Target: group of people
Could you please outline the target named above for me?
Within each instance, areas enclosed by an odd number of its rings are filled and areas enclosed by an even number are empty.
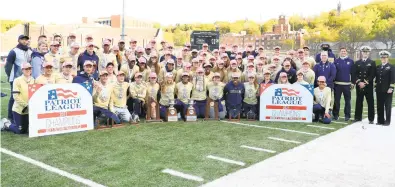
[[[185,120],[186,111],[192,99],[197,118],[205,118],[207,99],[218,102],[219,118],[243,116],[259,117],[259,89],[261,85],[272,84],[308,84],[315,85],[314,94],[313,121],[327,124],[334,120],[339,120],[340,102],[341,94],[345,97],[344,118],[347,122],[351,117],[351,91],[355,86],[357,95],[354,120],[358,121],[362,120],[363,98],[367,98],[369,120],[371,124],[374,120],[374,86],[377,97],[378,125],[389,125],[391,120],[391,107],[395,81],[395,68],[389,62],[390,52],[380,51],[381,64],[377,66],[375,62],[369,58],[370,47],[366,46],[361,47],[362,58],[355,62],[347,55],[347,48],[341,48],[337,58],[330,48],[329,44],[321,44],[322,51],[314,57],[310,56],[308,45],[296,51],[291,50],[284,55],[280,53],[282,47],[275,47],[273,52],[266,54],[263,47],[254,48],[250,44],[244,51],[234,44],[230,51],[222,44],[219,49],[209,50],[208,44],[203,44],[201,50],[191,49],[191,44],[186,44],[177,55],[174,51],[173,46],[163,40],[158,46],[154,38],[144,47],[138,46],[136,39],[130,39],[128,49],[125,40],[120,40],[116,43],[110,39],[104,39],[101,46],[95,46],[92,35],[86,35],[84,49],[75,41],[76,35],[71,32],[68,37],[68,46],[63,49],[57,36],[50,43],[45,35],[39,36],[37,49],[31,49],[29,36],[21,35],[18,39],[18,44],[8,55],[5,68],[12,90],[12,94],[8,107],[8,117],[12,122],[5,128],[17,133],[28,133],[28,84],[89,83],[94,86],[92,95],[94,118],[103,117],[113,120],[116,125],[125,122],[138,122],[141,117],[146,117],[147,103],[150,98],[160,104],[160,117],[166,121],[168,107],[173,103],[182,119]],[[214,115],[211,110],[210,117]]]

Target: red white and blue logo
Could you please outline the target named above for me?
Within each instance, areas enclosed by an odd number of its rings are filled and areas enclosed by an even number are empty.
[[[56,88],[58,89],[49,90],[48,93],[48,100],[54,100],[63,99],[76,98],[78,95],[78,93],[70,90],[65,90],[61,88]]]
[[[297,96],[301,93],[293,89],[283,88],[278,88],[276,89],[275,90],[275,96]]]

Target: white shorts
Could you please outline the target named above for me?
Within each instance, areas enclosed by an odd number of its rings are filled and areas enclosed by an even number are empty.
[[[129,122],[131,118],[131,115],[127,108],[122,108],[114,107],[115,113],[119,118],[122,122]]]

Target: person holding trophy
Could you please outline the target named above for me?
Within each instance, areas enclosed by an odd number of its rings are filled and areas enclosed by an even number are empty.
[[[182,81],[177,83],[175,89],[175,93],[177,97],[176,103],[175,104],[175,108],[180,112],[182,120],[186,120],[186,118],[185,116],[188,104],[191,98],[191,94],[193,86],[194,85],[190,82],[189,81],[189,73],[185,72],[184,72],[181,77]]]
[[[173,78],[173,74],[171,73],[166,73],[166,77],[165,75],[166,80],[161,83],[160,100],[159,98],[160,110],[160,117],[163,119],[167,119],[167,111],[170,106],[170,101],[174,101],[175,89],[175,85]]]
[[[225,83],[221,82],[221,75],[219,72],[215,72],[217,73],[214,73],[212,82],[208,83],[207,90],[208,88],[208,97],[214,102],[217,102],[218,104],[218,115],[220,119],[224,119],[226,112],[224,105],[225,107],[225,102],[223,99],[223,92],[225,85]],[[210,111],[209,113],[211,118],[215,117],[215,111],[216,113],[214,106],[216,105],[213,103],[212,105],[210,102]]]

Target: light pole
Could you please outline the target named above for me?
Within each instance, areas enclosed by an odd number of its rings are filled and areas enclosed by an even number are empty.
[[[125,17],[124,19],[125,15],[125,0],[123,0],[122,13],[122,30],[121,39],[124,40],[125,35],[126,37],[125,32]]]

